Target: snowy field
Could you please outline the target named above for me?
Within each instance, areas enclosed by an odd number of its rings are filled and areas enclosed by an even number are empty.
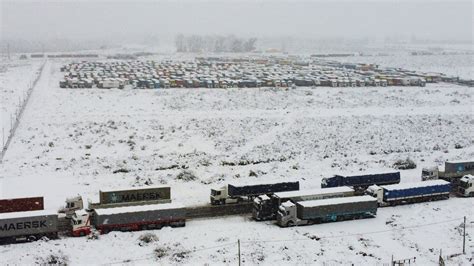
[[[299,180],[302,188],[318,188],[321,178],[336,174],[354,174],[395,170],[391,167],[396,160],[410,158],[418,164],[417,169],[402,171],[402,182],[420,181],[421,167],[441,164],[444,160],[474,159],[474,89],[466,87],[442,84],[429,84],[425,87],[255,89],[226,89],[107,90],[93,89],[60,89],[58,85],[60,62],[49,61],[46,66],[0,169],[0,198],[30,195],[45,195],[46,208],[55,210],[63,204],[65,198],[79,194],[91,199],[98,197],[98,190],[148,185],[166,184],[171,186],[173,201],[191,205],[200,205],[209,202],[209,188],[231,183],[237,184]],[[461,217],[468,216],[467,254],[448,258],[448,265],[471,265],[474,249],[474,199],[455,198],[443,201],[379,209],[377,218],[283,229],[270,222],[254,222],[248,217],[231,217],[188,221],[185,228],[167,228],[151,232],[157,235],[157,241],[145,245],[137,239],[146,232],[110,233],[97,240],[74,238],[4,246],[0,246],[0,264],[21,264],[42,263],[51,254],[64,258],[71,264],[162,264],[217,265],[237,263],[237,240],[240,238],[243,264],[282,265],[338,265],[342,264],[381,265],[389,263],[392,255],[397,259],[416,257],[418,266],[436,263],[441,248],[444,256],[462,253]],[[183,180],[176,177],[183,171],[192,171],[193,180]]]
[[[26,97],[27,92],[37,75],[42,63],[42,60],[21,60],[15,59],[9,60],[3,57],[0,64],[0,91],[1,95],[0,104],[0,141],[2,141],[0,148],[5,143],[9,135],[11,128],[19,110],[20,106]]]
[[[452,76],[456,76],[465,79],[474,79],[474,70],[473,66],[474,62],[474,54],[471,47],[470,52],[466,52],[466,54],[448,55],[437,54],[431,55],[422,55],[414,56],[404,52],[398,52],[394,54],[386,56],[366,56],[362,57],[360,56],[337,58],[331,58],[331,59],[343,62],[360,63],[373,63],[385,67],[396,67],[425,72],[437,72]]]

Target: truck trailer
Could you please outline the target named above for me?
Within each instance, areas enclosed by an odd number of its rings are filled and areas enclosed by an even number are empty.
[[[34,241],[43,237],[47,237],[51,239],[57,238],[59,229],[58,228],[58,214],[54,211],[36,210],[38,211],[13,212],[0,214],[0,243],[3,244],[19,242],[25,242]]]
[[[448,182],[443,180],[431,180],[429,181],[424,181],[412,183],[405,183],[393,185],[381,186],[373,185],[367,189],[367,194],[369,194],[376,198],[379,206],[390,206],[402,204],[429,201],[435,200],[448,199],[452,185]]]
[[[185,226],[186,216],[186,209],[183,205],[174,203],[161,204],[123,207],[100,209],[95,209],[89,212],[79,212],[71,218],[73,223],[72,236],[81,236],[90,234],[93,228],[104,234],[110,231],[133,231],[153,229],[160,229],[164,226],[179,227]]]
[[[253,204],[253,218],[258,221],[271,220],[276,219],[276,215],[278,208],[283,202],[290,201],[294,203],[299,201],[316,200],[321,199],[341,197],[354,196],[354,189],[347,187],[334,187],[336,188],[316,189],[299,191],[295,191],[281,192],[275,193],[269,196],[265,195],[262,195],[255,198]]]
[[[297,181],[295,182],[285,182],[270,184],[258,184],[250,185],[236,186],[229,184],[219,189],[211,189],[210,201],[212,205],[218,205],[223,204],[236,203],[244,201],[250,201],[257,196],[265,194],[271,194],[276,192],[289,191],[299,190],[299,182]]]
[[[324,188],[346,186],[350,186],[357,190],[360,189],[365,189],[369,186],[374,185],[383,185],[396,184],[400,182],[400,172],[393,172],[391,173],[369,174],[364,175],[346,176],[336,175],[330,178],[323,178],[321,182],[321,187]]]
[[[294,203],[290,201],[285,202],[281,204],[277,213],[277,224],[282,227],[305,225],[326,222],[331,222],[354,219],[375,217],[378,206],[376,199],[370,196],[355,196],[351,197],[333,198],[327,199],[306,201],[302,201]]]
[[[25,198],[4,199],[0,199],[0,213],[17,212],[29,211],[42,210],[44,209],[44,201],[43,197],[29,197]]]

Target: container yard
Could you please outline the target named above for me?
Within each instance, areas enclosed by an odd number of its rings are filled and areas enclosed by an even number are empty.
[[[439,73],[427,73],[399,68],[389,68],[371,64],[343,63],[334,61],[292,56],[287,58],[273,57],[240,58],[212,57],[197,57],[191,61],[114,61],[70,63],[61,67],[64,77],[59,82],[60,88],[99,88],[108,89],[115,88],[122,89],[126,87],[137,89],[185,88],[243,88],[266,87],[359,87],[416,86],[423,87],[428,83],[446,82],[451,83],[459,83],[459,79]]]

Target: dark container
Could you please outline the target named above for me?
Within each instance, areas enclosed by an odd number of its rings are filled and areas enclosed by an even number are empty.
[[[278,192],[288,191],[299,190],[299,182],[298,181],[294,182],[285,182],[270,184],[262,184],[254,185],[238,186],[228,185],[228,195],[232,197],[245,196],[261,195],[266,194]]]
[[[19,212],[27,211],[42,210],[44,209],[44,201],[43,197],[31,197],[27,198],[4,199],[0,199],[0,213]]]
[[[343,176],[337,175],[333,177],[323,179],[321,183],[321,188],[344,186],[363,187],[367,187],[373,185],[384,185],[395,184],[400,182],[400,172],[395,172],[391,173],[371,174],[367,175],[347,176]]]

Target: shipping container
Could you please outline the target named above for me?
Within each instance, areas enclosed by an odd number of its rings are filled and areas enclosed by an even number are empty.
[[[428,200],[431,198],[449,198],[450,188],[451,190],[451,185],[449,182],[442,180],[430,180],[426,181],[411,183],[405,183],[394,185],[382,186],[383,190],[383,198],[384,202],[401,201],[408,201],[421,200],[422,197]]]
[[[282,183],[266,184],[249,185],[239,186],[235,186],[228,183],[228,195],[232,197],[240,196],[259,195],[278,192],[286,191],[299,190],[299,182],[280,182]]]
[[[114,230],[127,231],[150,229],[158,229],[164,226],[184,226],[186,218],[186,209],[183,205],[174,203],[169,203],[167,204],[162,204],[138,206],[112,208],[104,209],[97,209],[93,211],[92,220],[92,224],[99,230],[104,233]]]
[[[289,201],[282,203],[279,208],[277,215],[277,224],[284,227],[290,226],[303,225],[326,222],[333,222],[341,220],[375,217],[378,207],[377,200],[370,196],[355,196],[353,197],[345,197],[306,201],[302,201],[294,203]]]
[[[42,237],[55,238],[57,237],[58,229],[58,214],[54,211],[37,210],[39,211],[13,212],[0,214],[0,243],[7,243],[27,241],[33,241]]]
[[[128,189],[118,190],[102,190],[99,192],[100,200],[100,204],[110,204],[139,202],[143,202],[152,201],[150,202],[169,201],[171,198],[171,191],[170,187],[143,187],[139,188]]]
[[[445,168],[444,170],[445,174],[449,174],[454,175],[458,174],[460,178],[461,177],[466,174],[474,174],[474,161],[449,161],[445,162]]]
[[[44,201],[43,197],[27,197],[29,198],[24,198],[4,199],[0,199],[0,213],[17,212],[30,211],[39,210],[43,210],[44,208]]]
[[[341,214],[357,213],[364,212],[376,212],[378,206],[376,201],[373,197],[367,196],[357,196],[353,197],[334,198],[319,200],[308,201],[304,201],[296,203],[298,216],[299,219],[310,219],[330,217]]]
[[[394,172],[392,173],[371,174],[352,176],[345,176],[337,175],[333,177],[329,178],[323,178],[321,182],[321,187],[323,188],[343,186],[351,186],[355,188],[365,188],[374,184],[378,185],[382,185],[395,184],[400,182],[400,172]]]

